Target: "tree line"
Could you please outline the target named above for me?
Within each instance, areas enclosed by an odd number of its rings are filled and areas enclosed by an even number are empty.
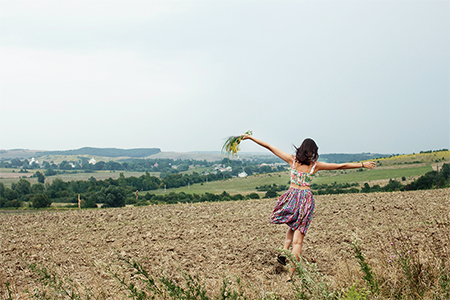
[[[141,159],[127,160],[122,162],[114,161],[99,161],[95,163],[90,163],[90,159],[86,157],[78,157],[77,161],[69,161],[65,160],[58,164],[57,164],[52,161],[43,161],[42,164],[26,159],[15,158],[8,161],[0,161],[0,168],[19,168],[23,170],[40,169],[46,170],[46,172],[67,171],[81,171],[92,172],[105,170],[116,171],[125,171],[142,172],[147,171],[152,172],[173,173],[177,173],[188,170],[190,166],[196,166],[209,167],[213,165],[213,163],[203,160],[184,160],[162,159]]]
[[[361,189],[356,188],[360,184],[354,183],[344,183],[340,184],[336,183],[328,184],[312,184],[311,187],[314,193],[319,195],[332,194],[363,193],[400,191],[419,190],[450,187],[450,164],[444,164],[440,171],[432,171],[427,173],[410,183],[405,185],[396,180],[390,179],[388,184],[382,187],[378,185],[371,186],[366,182]],[[148,193],[134,204],[139,205],[159,204],[164,203],[168,204],[201,202],[206,201],[234,201],[260,198],[259,194],[253,193],[245,196],[238,194],[232,196],[224,191],[222,194],[215,194],[207,193],[203,195],[187,194],[183,193],[171,193],[163,195],[156,195]],[[282,192],[286,190],[287,186],[274,184],[272,185],[265,185],[256,187],[256,191],[266,191],[264,198],[274,198],[278,196],[278,192]]]
[[[49,183],[37,183],[32,185],[28,180],[21,179],[16,183],[12,183],[10,189],[0,182],[0,208],[11,207],[21,207],[24,201],[30,202],[33,207],[37,208],[50,206],[52,202],[73,203],[78,203],[78,197],[80,197],[82,207],[97,207],[97,204],[101,204],[105,207],[121,207],[128,203],[139,205],[149,204],[208,201],[219,201],[255,199],[260,197],[255,193],[246,196],[238,195],[232,196],[225,192],[218,195],[207,193],[203,195],[194,195],[169,193],[165,195],[156,195],[148,192],[143,198],[136,197],[135,191],[149,191],[165,187],[170,188],[184,186],[191,184],[231,178],[230,173],[201,175],[195,172],[191,175],[183,174],[171,174],[162,179],[151,175],[147,172],[139,177],[125,177],[122,172],[118,179],[96,180],[93,176],[88,180],[79,180],[66,182],[58,178]],[[371,186],[366,182],[361,189],[357,189],[355,184],[348,184],[314,185],[310,186],[316,194],[362,193],[418,190],[450,187],[450,164],[444,164],[440,170],[427,173],[410,183],[405,185],[398,181],[391,179],[387,185],[382,187],[378,185]],[[257,187],[257,190],[266,191],[265,197],[272,198],[277,196],[277,193],[287,186],[268,185]]]
[[[139,159],[127,160],[122,162],[112,161],[99,161],[94,164],[89,162],[89,158],[85,157],[80,157],[76,162],[65,160],[58,164],[51,162],[45,161],[40,164],[32,162],[27,159],[22,160],[15,158],[9,161],[0,161],[0,168],[21,168],[20,172],[26,173],[29,169],[42,169],[45,176],[50,176],[71,171],[76,172],[87,172],[87,173],[107,170],[111,171],[150,172],[159,173],[162,178],[170,174],[175,174],[185,172],[191,167],[212,167],[215,165],[232,166],[231,175],[235,176],[244,171],[249,175],[256,173],[267,173],[280,171],[284,170],[287,166],[280,166],[274,167],[267,165],[263,165],[268,160],[259,158],[248,160],[232,160],[225,158],[220,161],[209,162],[205,160],[157,159]]]
[[[356,189],[357,184],[351,184],[347,183],[341,184],[334,183],[330,184],[321,184],[323,185],[312,184],[311,188],[316,191],[318,195],[327,194],[356,193],[388,192],[399,191],[423,190],[437,188],[443,188],[450,187],[450,164],[443,164],[442,168],[438,171],[430,171],[416,179],[412,182],[408,184],[403,184],[402,182],[392,179],[384,186],[376,185],[371,186],[366,182],[361,189]],[[402,181],[407,180],[403,176]]]
[[[69,171],[80,171],[91,172],[107,170],[113,171],[152,172],[159,172],[163,174],[179,173],[188,170],[190,166],[195,166],[210,167],[216,164],[228,165],[232,167],[235,175],[244,171],[250,175],[256,173],[265,173],[270,172],[271,167],[262,165],[264,164],[285,163],[280,158],[273,156],[251,156],[239,160],[224,158],[222,160],[214,161],[187,159],[163,159],[159,158],[155,159],[142,159],[132,158],[119,161],[112,160],[108,161],[99,161],[93,164],[88,157],[78,156],[76,160],[65,160],[58,164],[51,161],[44,161],[40,164],[33,160],[16,158],[9,160],[4,160],[0,161],[0,168],[21,168],[23,173],[30,169],[43,169],[47,174]],[[108,154],[110,157],[125,156],[123,151],[132,151],[127,154],[137,155],[146,151],[155,151],[155,149],[132,149],[128,150],[111,148],[112,149],[85,148],[75,150],[44,152],[39,154],[63,154],[67,155],[71,154],[80,155],[86,153],[80,150],[84,149],[93,155]],[[320,154],[321,160],[332,163],[339,163],[364,160],[385,157],[390,155],[380,154],[363,153],[357,154],[349,154],[333,153],[333,154]],[[278,171],[284,168],[279,166]]]
[[[18,207],[22,206],[23,202],[31,202],[33,207],[42,207],[50,206],[52,202],[69,203],[77,203],[79,194],[85,207],[96,207],[98,202],[110,207],[124,206],[127,200],[133,202],[135,191],[149,191],[164,188],[175,188],[189,185],[190,184],[229,179],[233,177],[228,173],[222,173],[202,175],[198,173],[194,172],[190,175],[186,174],[169,174],[162,179],[152,175],[148,172],[139,177],[125,177],[123,173],[120,174],[118,179],[112,179],[98,180],[91,176],[88,180],[79,180],[66,182],[61,179],[57,178],[50,183],[43,183],[39,182],[33,185],[27,180],[22,178],[16,183],[12,183],[10,189],[0,182],[0,208],[5,207]],[[39,194],[38,202],[34,197]],[[45,198],[49,201],[40,201]],[[42,206],[41,202],[47,204]]]

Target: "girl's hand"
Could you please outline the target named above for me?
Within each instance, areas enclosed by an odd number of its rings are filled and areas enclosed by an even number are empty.
[[[241,136],[243,141],[244,140],[251,138],[250,137],[250,135],[246,134],[242,134]]]
[[[364,167],[370,169],[374,169],[376,167],[376,163],[374,162],[364,162],[363,165]]]

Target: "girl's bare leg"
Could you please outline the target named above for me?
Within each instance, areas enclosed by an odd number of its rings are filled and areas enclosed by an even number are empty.
[[[284,248],[282,249],[289,250],[290,247],[293,239],[294,234],[294,230],[292,230],[289,226],[286,233],[285,243],[284,244]]]
[[[295,230],[293,234],[293,246],[292,253],[294,257],[298,260],[300,260],[300,258],[302,250],[302,246],[303,240],[305,235],[301,232],[299,230]],[[295,264],[290,270],[289,275],[290,273],[290,279],[292,279],[292,277],[295,271]]]

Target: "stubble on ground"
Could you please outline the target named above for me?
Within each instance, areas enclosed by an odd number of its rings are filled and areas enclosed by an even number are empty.
[[[292,286],[285,282],[287,271],[277,263],[276,256],[283,244],[287,226],[270,224],[269,217],[276,202],[276,198],[244,201],[151,206],[95,210],[78,210],[62,212],[44,212],[15,215],[0,214],[0,283],[8,283],[16,296],[27,297],[25,290],[31,291],[39,286],[36,275],[25,265],[32,263],[55,271],[61,279],[70,278],[74,283],[92,290],[94,294],[115,297],[126,294],[112,273],[122,274],[129,278],[130,272],[119,258],[129,258],[140,262],[149,273],[156,278],[164,275],[179,283],[183,282],[182,271],[200,278],[211,295],[217,295],[225,275],[234,286],[238,276],[243,283],[243,288],[247,296],[257,298],[268,292],[273,292],[289,299],[292,294]],[[337,290],[349,287],[362,277],[349,244],[358,240],[371,265],[381,270],[388,264],[390,243],[408,237],[426,253],[425,248],[437,243],[449,249],[450,189],[426,191],[315,196],[316,209],[312,224],[304,240],[303,255],[308,261],[316,263],[319,271],[330,279]]]

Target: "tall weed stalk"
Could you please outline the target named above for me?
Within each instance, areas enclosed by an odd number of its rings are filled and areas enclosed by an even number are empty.
[[[43,286],[42,291],[37,287],[32,291],[28,291],[29,294],[31,294],[32,298],[39,299],[67,299],[78,300],[83,298],[87,300],[91,299],[91,294],[89,289],[86,289],[83,297],[78,288],[74,282],[69,277],[64,280],[58,275],[56,271],[52,270],[48,270],[47,268],[38,266],[37,264],[29,264],[24,262],[29,269],[35,274],[40,282]]]
[[[10,288],[10,282],[8,282],[4,283],[0,281],[0,297],[3,299],[10,300],[14,299],[12,297],[12,291]]]
[[[154,299],[193,300],[212,300],[207,295],[207,291],[205,285],[201,283],[197,276],[192,276],[181,271],[185,283],[179,283],[163,275],[162,277],[156,280],[145,270],[139,262],[130,259],[120,258],[128,267],[133,273],[134,280],[142,284],[127,282],[124,276],[121,277],[114,272],[113,276],[118,279],[121,284],[128,289],[130,297],[137,300],[146,299]],[[237,289],[231,286],[231,281],[224,277],[222,285],[220,289],[220,294],[215,297],[215,299],[222,300],[243,300],[247,299],[243,294],[241,287],[241,283],[239,278],[237,278]],[[143,289],[138,289],[139,285]]]
[[[448,250],[442,243],[436,245],[436,241],[431,241],[425,251],[420,251],[417,243],[413,243],[410,237],[402,236],[400,231],[400,236],[396,242],[391,242],[389,258],[385,259],[385,262],[381,262],[384,266],[375,274],[367,261],[358,243],[354,242],[352,244],[354,255],[360,267],[364,281],[371,292],[373,296],[385,299],[450,299],[450,264]]]
[[[319,272],[316,265],[309,262],[300,256],[298,261],[290,251],[283,249],[282,252],[289,258],[290,262],[295,268],[294,276],[291,281],[296,293],[297,299],[338,299],[340,295],[339,292],[335,291],[331,288],[331,281],[327,280],[326,276]]]
[[[354,241],[351,245],[354,251],[354,255],[358,263],[363,274],[363,278],[370,290],[373,294],[377,294],[379,289],[379,284],[369,264],[366,260],[364,255],[358,242]]]

